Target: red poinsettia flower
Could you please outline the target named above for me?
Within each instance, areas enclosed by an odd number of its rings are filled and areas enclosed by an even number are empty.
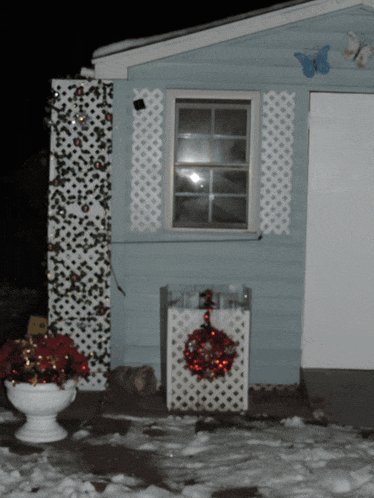
[[[88,365],[86,364],[81,363],[81,364],[75,366],[75,371],[76,371],[78,375],[83,375],[88,374],[90,370],[89,369]]]
[[[0,351],[0,363],[8,362],[9,359],[14,356],[20,356],[22,351],[20,346],[14,341],[10,341],[8,340],[3,346]]]
[[[52,352],[44,345],[39,343],[35,350],[35,356],[40,359],[41,358],[46,358],[49,356],[51,356]]]
[[[59,335],[52,337],[44,337],[39,341],[39,345],[46,348],[51,352],[49,353],[53,355],[57,352],[59,356],[60,355],[68,354],[70,349],[73,344],[73,340],[70,337],[59,334]]]
[[[66,359],[63,357],[51,357],[50,362],[50,366],[55,370],[60,371],[64,370],[67,364],[67,359]]]
[[[33,382],[40,383],[53,382],[61,386],[66,380],[89,374],[88,362],[85,356],[77,351],[71,338],[60,333],[56,336],[28,336],[24,339],[18,340],[8,340],[0,350],[0,378],[6,378],[18,382]]]
[[[43,372],[47,369],[50,369],[52,366],[50,362],[47,358],[38,358],[37,362],[40,370]]]
[[[72,362],[73,366],[78,365],[86,364],[87,362],[87,360],[85,356],[77,351],[78,350],[73,350],[71,353],[72,358]]]
[[[0,350],[0,378],[5,378],[9,369],[9,365],[13,362],[18,362],[22,361],[22,350],[19,344],[14,341],[8,340],[2,347]]]

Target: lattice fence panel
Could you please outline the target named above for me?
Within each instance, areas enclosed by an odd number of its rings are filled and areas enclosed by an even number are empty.
[[[261,157],[261,189],[260,210],[261,228],[265,234],[273,232],[277,234],[290,233],[291,197],[291,181],[293,158],[293,145],[295,93],[282,92],[278,93],[271,91],[263,95],[263,101]]]
[[[107,380],[105,374],[107,370],[96,368],[96,360],[91,358],[90,353],[94,350],[105,362],[110,354],[110,336],[105,332],[107,325],[104,318],[98,318],[93,322],[88,322],[84,320],[66,321],[62,321],[59,325],[61,333],[69,335],[74,341],[81,353],[85,354],[89,361],[88,361],[91,373],[87,379],[79,379],[78,387],[83,390],[101,390],[105,389]]]
[[[138,231],[155,231],[161,227],[161,209],[162,199],[161,182],[162,176],[161,172],[162,166],[162,140],[161,136],[163,132],[163,93],[158,88],[152,91],[147,89],[138,90],[134,88],[135,100],[144,100],[145,109],[133,110],[133,117],[131,185],[131,201],[130,205],[131,229]]]
[[[214,327],[225,332],[234,342],[240,342],[237,348],[238,356],[234,361],[232,368],[224,377],[210,381],[202,379],[200,380],[185,367],[183,351],[189,334],[201,327],[202,319],[202,310],[184,309],[172,307],[168,309],[167,354],[167,405],[168,409],[185,411],[189,410],[204,411],[240,411],[248,409],[248,369],[249,355],[250,313],[241,309],[219,310],[214,310],[211,315],[211,322]]]
[[[90,356],[91,375],[88,380],[80,380],[80,388],[100,390],[105,388],[105,373],[110,369],[110,263],[108,249],[111,228],[110,211],[111,186],[110,177],[112,145],[112,83],[96,80],[54,80],[52,84],[53,94],[53,109],[51,119],[51,144],[48,233],[49,245],[48,261],[49,327],[56,332],[70,335],[83,353]]]

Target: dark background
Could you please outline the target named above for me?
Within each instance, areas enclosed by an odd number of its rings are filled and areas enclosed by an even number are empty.
[[[260,4],[241,4],[237,6],[214,3],[208,11],[202,3],[184,2],[180,4],[167,4],[138,2],[133,5],[120,2],[110,2],[95,4],[83,2],[48,2],[45,7],[26,7],[22,4],[4,2],[3,14],[1,22],[2,44],[2,89],[3,155],[0,170],[1,215],[0,220],[0,285],[4,280],[19,288],[41,289],[46,303],[47,287],[46,272],[48,163],[49,131],[42,121],[48,114],[45,109],[51,96],[50,81],[55,78],[69,78],[79,77],[81,67],[92,67],[91,58],[93,51],[102,46],[127,39],[154,35],[207,23],[277,3],[266,0]]]

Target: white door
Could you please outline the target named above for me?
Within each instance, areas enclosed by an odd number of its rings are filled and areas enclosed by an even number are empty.
[[[302,368],[374,369],[374,94],[318,93],[311,93],[310,106],[309,159],[307,219],[305,295],[302,347]]]

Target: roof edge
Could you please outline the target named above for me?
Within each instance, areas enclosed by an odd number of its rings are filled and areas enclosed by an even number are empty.
[[[311,3],[311,0],[290,0],[280,4],[276,4],[263,8],[232,16],[211,22],[191,27],[147,37],[133,38],[127,39],[100,47],[93,52],[92,59],[95,60],[104,57],[117,54],[141,47],[176,38],[206,30],[218,27],[259,16],[267,13],[281,10],[285,8],[304,4]]]
[[[128,69],[133,66],[150,62],[237,38],[279,27],[358,6],[368,7],[374,10],[374,0],[294,0],[285,3],[233,17],[188,29],[136,40],[136,45],[132,45],[130,40],[107,46],[108,53],[104,54],[105,46],[95,51],[96,57],[92,59],[95,70],[96,77],[104,79],[128,79]],[[113,48],[119,49],[113,52]]]

